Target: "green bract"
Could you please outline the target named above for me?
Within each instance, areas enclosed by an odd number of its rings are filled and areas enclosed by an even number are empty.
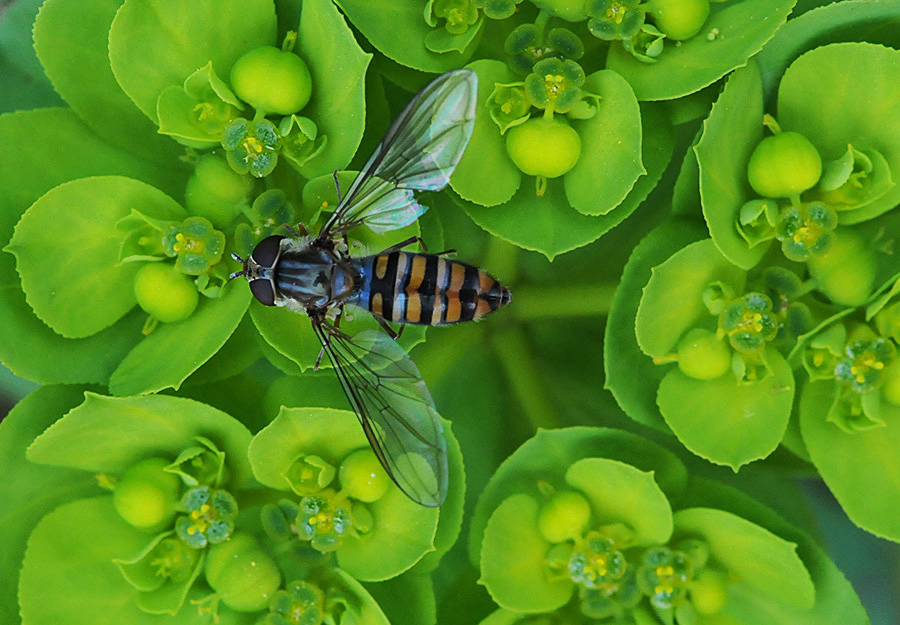
[[[627,464],[597,456],[574,461],[564,475],[569,488],[579,489],[550,494],[550,482],[531,482],[541,469],[534,462],[544,454],[573,459],[590,448],[603,449],[600,437],[590,437],[574,428],[542,433],[526,443],[508,459],[479,500],[477,519],[486,512],[489,516],[484,526],[478,524],[470,547],[477,549],[482,581],[496,602],[507,611],[523,614],[550,613],[547,617],[581,614],[592,619],[670,611],[684,615],[738,613],[750,621],[769,610],[811,611],[816,601],[815,583],[807,562],[797,554],[797,545],[776,535],[764,527],[721,509],[690,507],[672,513],[666,497],[649,474]],[[560,500],[589,500],[589,524],[575,533],[548,537],[545,531],[547,509],[559,508]],[[757,593],[758,604],[731,604],[731,598],[744,592]],[[779,568],[775,576],[758,574],[772,567]],[[656,465],[664,471],[676,466]]]
[[[437,510],[425,508],[412,502],[392,484],[381,495],[370,502],[353,496],[361,494],[369,500],[373,493],[354,484],[355,476],[343,469],[336,476],[332,471],[327,475],[313,467],[326,463],[333,467],[341,466],[351,456],[368,445],[355,417],[350,412],[313,408],[284,409],[272,423],[258,434],[251,446],[250,455],[257,480],[269,487],[306,494],[296,499],[296,527],[290,540],[309,541],[313,548],[325,552],[335,551],[339,565],[357,578],[371,581],[387,579],[410,568],[435,546],[439,515]],[[311,488],[306,484],[318,474],[318,486]],[[308,478],[306,466],[313,469]],[[343,477],[348,485],[338,482]],[[403,542],[393,542],[400,536]]]

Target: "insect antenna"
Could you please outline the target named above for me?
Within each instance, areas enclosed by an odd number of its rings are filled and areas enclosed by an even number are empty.
[[[229,281],[241,276],[245,275],[246,269],[246,265],[245,260],[240,257],[237,253],[232,252],[231,257],[238,262],[242,263],[243,267],[240,271],[234,272],[229,275]]]

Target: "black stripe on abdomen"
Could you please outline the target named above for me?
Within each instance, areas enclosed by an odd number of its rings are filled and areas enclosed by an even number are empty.
[[[368,307],[371,312],[388,320],[392,319],[395,299],[396,276],[398,263],[398,257],[401,252],[394,252],[389,254],[373,257]]]

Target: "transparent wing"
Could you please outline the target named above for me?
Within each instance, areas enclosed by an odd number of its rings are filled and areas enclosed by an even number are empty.
[[[341,202],[320,233],[319,238],[334,237],[364,223],[374,231],[380,233],[402,227],[416,220],[427,209],[414,200],[413,191],[419,190],[438,191],[446,186],[468,143],[474,124],[477,90],[477,76],[472,70],[457,70],[440,75],[415,96],[394,121],[375,151],[345,194]]]
[[[382,331],[368,330],[349,338],[323,321],[313,320],[313,327],[331,361],[343,388],[358,417],[372,449],[391,478],[405,494],[422,505],[433,507],[441,505],[446,497],[448,476],[446,444],[441,421],[427,388],[416,366],[395,341]]]

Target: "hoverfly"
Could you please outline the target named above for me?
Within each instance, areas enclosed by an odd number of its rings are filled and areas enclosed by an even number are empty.
[[[393,339],[398,335],[386,323],[440,325],[477,319],[511,302],[510,291],[482,270],[440,255],[402,251],[414,238],[371,256],[351,257],[347,251],[345,234],[362,223],[378,234],[413,223],[426,209],[413,197],[413,190],[439,191],[446,186],[465,149],[474,127],[478,76],[468,69],[442,74],[422,90],[404,108],[317,235],[270,236],[259,242],[247,260],[233,255],[244,267],[230,277],[245,276],[257,301],[308,314],[314,331],[331,363],[373,450],[389,476],[408,497],[424,506],[439,506],[446,496],[448,476],[446,444],[439,415],[417,367]],[[383,327],[349,336],[339,329],[341,314],[348,304],[368,310]]]

